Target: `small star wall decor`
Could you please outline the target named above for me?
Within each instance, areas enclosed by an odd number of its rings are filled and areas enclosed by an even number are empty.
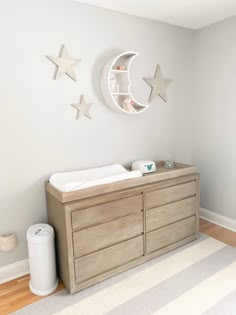
[[[67,75],[72,79],[75,81],[76,81],[76,76],[74,72],[74,68],[75,66],[79,61],[80,60],[70,57],[64,45],[62,45],[60,52],[58,57],[50,56],[45,56],[57,66],[56,71],[54,77],[55,80],[62,75],[66,74]]]
[[[151,94],[150,92],[149,102],[151,102],[155,97],[159,95],[165,102],[167,102],[167,98],[165,92],[165,91],[167,87],[171,82],[172,81],[168,79],[164,79],[162,76],[160,68],[160,65],[157,65],[155,74],[154,78],[143,78],[151,88]]]
[[[92,119],[90,112],[91,108],[92,110],[93,104],[86,103],[84,96],[82,95],[79,103],[77,104],[71,104],[77,111],[76,120],[85,116],[90,119]]]

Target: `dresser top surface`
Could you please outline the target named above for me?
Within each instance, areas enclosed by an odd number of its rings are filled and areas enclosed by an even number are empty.
[[[92,187],[69,192],[62,192],[58,190],[48,182],[46,182],[46,191],[54,196],[58,200],[63,203],[69,202],[81,199],[95,196],[107,193],[110,193],[125,189],[129,189],[144,185],[146,185],[165,180],[197,173],[196,166],[184,164],[176,162],[175,164],[175,168],[171,169],[166,169],[163,162],[157,162],[156,165],[157,170],[151,173],[143,175],[142,177],[120,181],[118,182],[96,186]]]

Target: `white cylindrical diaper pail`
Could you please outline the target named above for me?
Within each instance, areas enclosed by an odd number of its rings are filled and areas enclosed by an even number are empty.
[[[58,281],[56,273],[55,251],[54,240],[54,230],[50,225],[46,224],[37,224],[29,227],[27,231],[28,250],[29,256],[30,279],[29,286],[32,293],[42,296],[47,295],[51,293],[56,289],[58,285]]]

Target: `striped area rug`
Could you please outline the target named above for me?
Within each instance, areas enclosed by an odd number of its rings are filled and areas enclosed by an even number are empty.
[[[73,295],[69,295],[66,289],[13,313],[15,315],[121,315],[197,315],[201,314],[208,315],[223,315],[236,314],[236,249],[202,234],[198,240],[144,264]]]

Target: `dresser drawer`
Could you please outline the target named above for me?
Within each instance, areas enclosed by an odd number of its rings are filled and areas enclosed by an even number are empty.
[[[187,197],[194,196],[196,193],[196,184],[194,180],[193,182],[191,182],[158,190],[146,193],[145,195],[145,199],[146,209],[150,209],[153,208],[169,203],[177,201],[183,199]]]
[[[99,251],[82,257],[75,260],[75,270],[76,282],[81,282],[86,280],[97,275],[105,272],[129,262],[144,255],[143,240],[143,236],[140,236],[123,242]]]
[[[196,197],[192,197],[176,202],[172,203],[149,210],[146,213],[146,231],[148,232],[159,228],[180,220],[191,216],[195,214],[196,212]]]
[[[142,194],[139,195],[114,201],[84,209],[76,211],[72,213],[72,229],[77,230],[108,221],[142,210],[143,206],[142,205]]]
[[[146,240],[147,252],[150,253],[154,251],[174,243],[191,235],[195,233],[195,223],[196,219],[194,215],[193,217],[188,218],[178,222],[148,233],[146,236]]]
[[[74,256],[79,257],[96,251],[131,238],[143,234],[143,211],[128,216],[105,223],[95,226],[73,233],[73,238]]]

